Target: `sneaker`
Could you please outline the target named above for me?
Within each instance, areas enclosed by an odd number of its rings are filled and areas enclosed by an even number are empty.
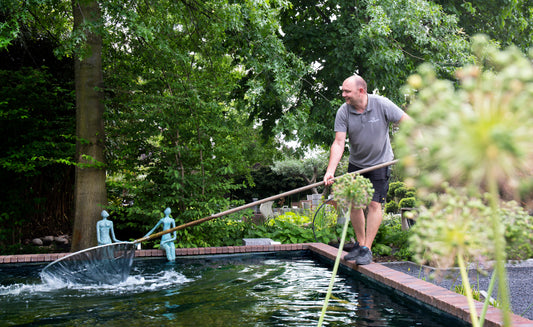
[[[371,263],[372,263],[372,253],[370,249],[365,246],[361,247],[360,246],[360,250],[359,254],[356,259],[356,264],[361,265],[367,265]]]
[[[353,247],[348,254],[344,256],[344,260],[355,260],[359,255],[362,247],[360,246],[358,242],[355,242],[354,246]]]

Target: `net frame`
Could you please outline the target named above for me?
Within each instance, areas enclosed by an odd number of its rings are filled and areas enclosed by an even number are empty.
[[[79,251],[65,256],[45,266],[41,273],[41,278],[43,281],[54,280],[62,282],[66,284],[116,284],[125,281],[128,277],[132,266],[136,248],[136,243],[132,242],[121,242],[97,246]]]

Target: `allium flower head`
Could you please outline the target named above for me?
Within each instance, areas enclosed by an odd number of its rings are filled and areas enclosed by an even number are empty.
[[[350,208],[352,205],[356,207],[364,207],[369,204],[372,198],[374,191],[372,184],[369,180],[360,175],[350,174],[345,174],[335,180],[332,189],[333,194],[335,199],[340,206],[344,208]]]
[[[516,189],[525,178],[531,179],[530,169],[533,165],[533,75],[533,66],[530,59],[526,57],[515,47],[500,51],[483,37],[474,38],[472,49],[478,60],[477,64],[459,69],[456,74],[458,81],[457,85],[450,81],[437,79],[434,69],[428,65],[422,65],[416,78],[410,78],[411,86],[408,91],[413,93],[415,99],[408,109],[409,115],[414,118],[411,124],[402,125],[401,132],[396,136],[397,153],[401,159],[400,165],[420,190],[435,191],[444,181],[454,185],[468,185],[475,188],[485,190],[489,180],[495,179],[499,186],[509,190]]]
[[[492,230],[486,226],[490,220],[491,210],[478,198],[469,197],[463,189],[457,189],[447,188],[445,193],[434,196],[430,207],[421,207],[411,234],[411,245],[414,255],[414,259],[418,262],[446,268],[454,265],[456,257],[459,253],[469,261],[476,261],[482,258],[488,258],[493,251]]]

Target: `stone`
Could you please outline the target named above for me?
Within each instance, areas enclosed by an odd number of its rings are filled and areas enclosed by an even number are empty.
[[[42,237],[41,239],[43,243],[43,245],[48,245],[52,244],[53,240],[54,242],[54,237],[52,236],[44,236],[46,237]]]
[[[66,237],[62,236],[57,236],[59,237],[54,237],[54,242],[58,244],[65,245],[69,244],[69,240]]]
[[[32,244],[37,246],[41,246],[43,245],[43,241],[39,238],[36,238],[32,240]]]
[[[243,243],[245,246],[250,245],[271,245],[276,243],[278,244],[280,243],[275,242],[269,238],[244,238],[243,241]]]

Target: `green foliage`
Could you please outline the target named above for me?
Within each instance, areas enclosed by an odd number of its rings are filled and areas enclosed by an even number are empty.
[[[516,45],[524,51],[526,51],[531,47],[533,38],[533,30],[530,23],[533,17],[533,13],[531,10],[531,2],[524,0],[518,0],[512,1],[500,0],[484,1],[480,0],[466,1],[437,0],[433,2],[440,4],[446,12],[457,16],[459,20],[459,24],[463,29],[465,33],[472,36],[478,33],[484,33],[488,35],[503,46]]]
[[[294,105],[286,110],[280,121],[288,130],[284,134],[296,138],[305,144],[330,145],[333,138],[332,128],[336,110],[343,101],[340,99],[339,86],[346,77],[357,72],[367,80],[370,93],[375,90],[399,104],[404,103],[405,98],[401,88],[408,76],[423,62],[429,62],[438,67],[438,76],[451,76],[455,66],[460,65],[470,60],[467,40],[457,23],[456,16],[445,14],[441,7],[430,1],[396,1],[392,0],[355,2],[346,0],[331,0],[326,3],[322,0],[294,0],[291,7],[282,10],[282,19],[283,41],[288,49],[303,59],[307,65],[316,67],[303,77],[303,83],[297,84],[299,95]],[[267,110],[272,116],[271,109],[265,107],[265,116]],[[297,131],[296,135],[291,134],[293,130]]]
[[[229,196],[240,189],[254,184],[249,168],[263,161],[269,164],[275,150],[273,139],[262,137],[271,130],[270,120],[260,121],[249,120],[249,115],[263,106],[285,107],[292,95],[292,86],[297,84],[302,68],[298,60],[287,52],[277,36],[279,9],[288,3],[275,1],[270,5],[249,1],[234,3],[225,1],[203,2],[190,6],[182,2],[164,1],[156,4],[142,2],[131,8],[112,2],[102,4],[115,23],[109,26],[105,40],[105,75],[108,95],[106,129],[108,133],[107,158],[109,165],[111,195],[115,210],[127,212],[125,220],[140,227],[149,226],[163,207],[171,207],[178,222],[186,222],[224,210],[234,205]],[[117,208],[124,202],[134,203],[122,209]]]
[[[318,177],[323,176],[327,167],[328,161],[328,154],[324,151],[320,151],[312,156],[301,158],[287,158],[283,160],[275,161],[272,167],[272,170],[279,175],[290,176],[299,176],[305,179],[309,185],[316,182]]]
[[[319,229],[315,229],[314,233],[311,225],[296,225],[286,220],[272,219],[272,223],[268,224],[252,226],[247,232],[246,237],[249,238],[268,238],[286,244],[316,242],[328,243],[332,242],[338,242],[338,239],[342,231],[342,226],[336,224]],[[353,229],[348,230],[348,237],[355,237],[354,234]],[[312,220],[309,218],[302,218],[303,221]]]
[[[461,284],[460,285],[456,285],[454,286],[453,291],[459,294],[467,296],[466,295],[465,285]],[[474,300],[478,301],[482,300],[481,297],[479,290],[475,289],[472,288],[472,292]]]
[[[275,224],[276,223],[281,223],[279,222],[293,224],[298,226],[309,225],[312,223],[312,219],[310,216],[306,215],[300,215],[292,212],[289,212],[285,213],[275,217],[274,219],[271,219],[266,223],[271,226]]]
[[[262,199],[273,195],[278,194],[307,185],[306,181],[302,178],[298,176],[292,176],[280,175],[273,172],[270,166],[257,165],[251,168],[249,176],[235,176],[235,184],[247,185],[245,187],[231,191],[231,199],[242,199],[250,203],[254,198]],[[293,196],[277,200],[275,204],[288,203],[295,201],[299,201],[302,194],[296,194]]]
[[[336,225],[339,213],[333,206],[327,205],[328,206],[323,206],[315,208],[309,213],[313,218],[313,223],[315,231],[326,228],[332,227]]]
[[[5,186],[0,192],[0,247],[21,243],[26,239],[69,231],[72,194],[73,171],[72,166],[75,150],[75,113],[72,77],[72,62],[68,60],[60,61],[53,57],[52,50],[55,44],[48,39],[43,39],[24,28],[24,33],[17,34],[8,47],[0,50],[0,129],[4,138],[0,146],[0,183]],[[42,62],[49,66],[39,66]]]
[[[4,134],[4,141],[0,147],[0,167],[7,171],[31,176],[39,173],[39,168],[55,164],[71,164],[74,156],[75,109],[72,91],[72,84],[66,84],[50,73],[47,67],[34,68],[28,67],[22,67],[19,71],[0,70],[0,123],[0,127]]]
[[[248,229],[251,228],[252,223],[245,220],[221,219],[215,219],[188,229],[178,231],[177,238],[178,246],[183,248],[196,247],[209,247],[232,246],[242,245],[242,240],[245,236]]]
[[[254,237],[266,237],[282,243],[295,243],[318,242],[328,243],[335,240],[339,237],[342,228],[336,224],[337,215],[335,211],[324,213],[322,208],[320,213],[312,212],[302,215],[289,212],[275,217],[262,226],[253,229],[250,235]],[[315,220],[313,226],[313,217]]]
[[[342,226],[336,223],[337,213],[332,211],[322,215],[311,211],[306,214],[299,215],[294,213],[287,213],[276,217],[263,224],[255,224],[251,218],[253,212],[249,209],[247,212],[237,213],[229,217],[218,218],[193,227],[177,231],[177,247],[205,247],[242,245],[242,238],[268,238],[286,244],[315,242],[330,243],[338,243],[342,230]],[[408,231],[402,231],[399,220],[390,217],[385,219],[377,235],[373,249],[377,255],[391,255],[400,260],[409,260],[413,254],[408,249]],[[158,247],[159,240],[155,240],[142,245],[146,248]],[[347,238],[356,238],[353,229],[348,229]],[[315,226],[311,224],[313,218],[324,219],[327,223],[320,223],[315,220]]]
[[[414,197],[407,197],[400,200],[399,205],[400,208],[415,208],[417,205],[416,198]]]
[[[384,209],[385,213],[398,213],[400,209],[400,207],[398,203],[396,201],[392,200],[388,202],[387,202]]]
[[[413,254],[409,247],[409,238],[410,230],[403,231],[401,228],[401,221],[398,216],[386,215],[384,218],[376,236],[372,249],[373,253],[380,255],[393,255],[398,260],[411,260]]]
[[[387,195],[387,199],[388,201],[385,206],[385,213],[399,213],[401,208],[413,208],[417,206],[417,197],[416,190],[411,187],[407,187],[405,183],[400,181],[399,181],[389,183],[389,189]]]
[[[372,248],[373,254],[377,255],[386,256],[391,255],[392,253],[392,249],[390,246],[380,243],[376,243]]]
[[[506,250],[507,258],[513,260],[525,260],[533,257],[533,217],[515,202],[503,202],[498,209],[498,214],[505,228]]]
[[[406,196],[407,190],[408,189],[404,186],[403,186],[396,188],[396,189],[394,193],[394,197],[398,199],[402,199]]]
[[[416,198],[416,191],[414,190],[408,189],[408,191],[406,192],[404,197],[407,198]]]
[[[277,221],[275,224],[276,229],[271,235],[272,239],[280,242],[285,244],[298,243],[304,243],[314,239],[313,233],[311,228],[302,228],[299,226],[287,221]]]
[[[387,195],[387,201],[391,201],[391,200],[395,199],[395,195],[396,189],[401,187],[405,187],[405,183],[400,181],[395,181],[397,182],[393,182],[389,183],[389,187]]]
[[[207,221],[201,224],[176,231],[177,237],[176,246],[180,248],[209,247],[234,246],[242,245],[242,239],[247,237],[248,231],[255,226],[251,218],[253,214],[252,210],[248,209],[241,212]],[[156,239],[151,241],[144,243],[143,247],[148,248],[159,248],[159,240]]]

